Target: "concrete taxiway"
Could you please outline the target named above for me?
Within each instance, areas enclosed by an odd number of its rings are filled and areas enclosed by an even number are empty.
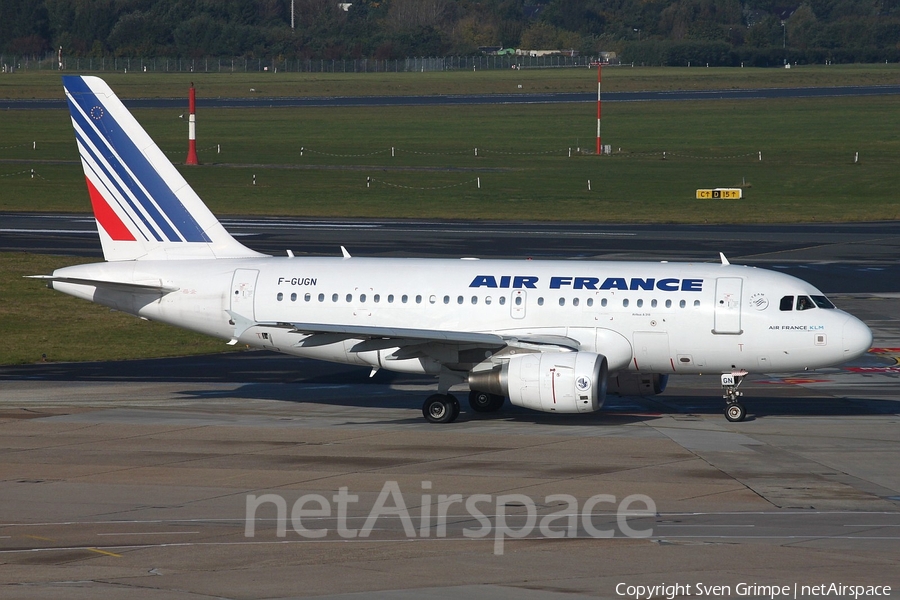
[[[284,598],[306,596],[338,598],[618,598],[617,585],[691,584],[687,597],[699,597],[697,584],[731,586],[731,597],[769,597],[737,593],[737,584],[798,585],[838,584],[900,587],[900,481],[897,377],[900,372],[900,298],[836,296],[835,301],[873,325],[877,349],[853,365],[812,373],[751,377],[745,384],[748,421],[727,423],[716,377],[672,378],[668,391],[654,398],[611,398],[602,412],[578,417],[548,415],[508,406],[489,417],[467,411],[451,426],[428,425],[421,417],[421,400],[435,387],[431,379],[379,373],[372,380],[364,370],[256,352],[126,363],[50,364],[0,368],[0,595],[5,598]],[[627,497],[638,498],[631,515],[617,513]],[[279,536],[278,501],[284,505]]]

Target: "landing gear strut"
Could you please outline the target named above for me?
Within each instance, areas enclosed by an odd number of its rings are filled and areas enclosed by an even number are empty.
[[[742,370],[726,374],[721,374],[721,381],[724,393],[723,397],[726,401],[726,407],[724,412],[726,419],[730,422],[739,422],[744,420],[746,416],[746,411],[744,407],[738,400],[744,394],[738,390],[744,378],[749,372]]]
[[[425,418],[432,423],[450,423],[456,420],[460,413],[460,403],[455,397],[449,394],[433,394],[425,400],[422,411]]]

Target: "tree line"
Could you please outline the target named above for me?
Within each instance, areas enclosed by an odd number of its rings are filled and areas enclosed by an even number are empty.
[[[585,55],[616,51],[623,61],[650,65],[731,64],[772,65],[786,61],[803,63],[900,61],[900,0],[709,0],[355,0],[346,3],[328,0],[23,0],[0,1],[0,53],[41,57],[62,47],[66,56],[95,57],[175,57],[196,58],[214,56],[297,59],[395,59],[413,56],[473,55],[491,47],[573,50]]]

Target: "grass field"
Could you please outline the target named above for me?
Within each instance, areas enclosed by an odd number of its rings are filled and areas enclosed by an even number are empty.
[[[103,76],[121,98],[185,97],[190,83],[195,82],[199,99],[213,97],[356,96],[516,93],[553,92],[591,92],[596,90],[596,71],[583,68],[544,69],[387,73],[142,73],[103,72],[87,73]],[[603,89],[610,92],[621,91],[766,88],[773,87],[815,87],[841,85],[880,85],[900,83],[900,64],[877,65],[828,65],[803,66],[791,69],[727,68],[702,68],[606,67],[603,72]],[[10,75],[0,75],[0,99],[63,98],[58,71],[28,71]]]
[[[365,109],[201,109],[198,128],[201,167],[178,167],[216,214],[567,220],[610,222],[779,222],[899,219],[900,211],[895,200],[900,142],[900,98],[893,96],[794,100],[614,103],[604,105],[603,137],[615,149],[612,156],[579,155],[578,147],[593,150],[596,124],[593,104],[373,108]],[[54,360],[92,360],[176,355],[223,351],[222,342],[127,316],[56,293],[22,275],[48,273],[57,267],[86,261],[78,258],[0,254],[0,364]],[[67,112],[62,110],[4,111],[0,120],[0,210],[88,212],[89,203]],[[258,85],[266,95],[303,94],[500,92],[523,80],[525,91],[592,90],[596,84],[589,72],[570,70],[541,71],[343,76],[202,75],[195,78],[202,95],[241,96],[240,88]],[[896,83],[898,67],[890,65],[779,70],[691,69],[609,69],[606,89],[671,89]],[[175,162],[185,157],[187,127],[178,110],[138,110],[135,116]],[[105,75],[123,97],[183,94],[187,76]],[[0,97],[61,97],[57,74],[0,76]],[[744,185],[745,200],[720,202],[694,200],[696,188]],[[279,84],[262,87],[253,77]]]
[[[612,156],[578,155],[579,146],[594,151],[596,119],[591,104],[285,109],[223,109],[202,111],[198,117],[201,167],[180,167],[185,176],[216,213],[318,216],[538,219],[638,222],[775,222],[897,219],[900,215],[895,199],[896,165],[900,156],[900,97],[879,97],[736,101],[610,103],[604,108],[603,137],[615,149]],[[8,111],[0,125],[0,210],[88,211],[88,203],[67,114],[63,111]],[[138,110],[135,116],[176,162],[184,159],[186,124],[177,110]],[[726,203],[694,200],[696,188],[745,186],[745,200]],[[366,177],[375,179],[367,189]]]

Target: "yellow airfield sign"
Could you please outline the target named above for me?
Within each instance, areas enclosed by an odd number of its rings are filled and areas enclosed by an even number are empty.
[[[715,188],[713,189],[700,189],[696,190],[696,199],[742,199],[742,190],[739,188]]]

